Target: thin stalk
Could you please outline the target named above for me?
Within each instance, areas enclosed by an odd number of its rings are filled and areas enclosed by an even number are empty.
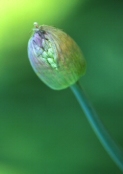
[[[103,124],[99,118],[97,114],[90,103],[85,94],[79,82],[78,82],[70,87],[73,92],[85,114],[85,115],[87,118],[94,131],[99,139],[103,146],[110,156],[121,170],[123,173],[123,153],[120,148],[111,137],[105,128]]]

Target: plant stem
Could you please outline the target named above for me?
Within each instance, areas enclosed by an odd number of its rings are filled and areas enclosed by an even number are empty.
[[[89,122],[97,136],[104,147],[105,149],[111,157],[121,170],[123,173],[123,152],[121,150],[111,137],[105,128],[103,124],[99,118],[97,114],[91,105],[78,81],[77,83],[71,86],[71,89],[73,92],[85,114]]]

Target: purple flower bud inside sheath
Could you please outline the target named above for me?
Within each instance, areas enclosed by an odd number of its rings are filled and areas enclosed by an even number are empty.
[[[33,33],[28,43],[28,56],[31,64],[34,70],[40,79],[46,84],[53,89],[54,89],[58,90],[66,88],[71,85],[75,83],[85,72],[86,66],[85,60],[79,48],[72,38],[62,31],[53,27],[44,25],[40,26],[39,27],[37,23],[34,23],[35,28],[33,29]]]

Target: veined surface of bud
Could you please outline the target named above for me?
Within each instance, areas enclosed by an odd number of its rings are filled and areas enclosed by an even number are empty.
[[[85,72],[86,68],[86,63],[84,58],[80,49],[73,39],[64,32],[61,30],[50,26],[44,25],[39,26],[35,21],[34,26],[33,33],[28,43],[28,56],[31,64],[35,72],[42,81],[51,88],[57,90],[63,89],[68,87],[75,83]]]

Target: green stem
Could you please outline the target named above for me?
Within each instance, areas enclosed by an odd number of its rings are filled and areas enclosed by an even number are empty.
[[[71,85],[71,89],[76,97],[88,120],[93,129],[100,141],[104,147],[105,149],[111,157],[121,170],[122,172],[123,170],[123,153],[120,148],[114,141],[110,136],[106,129],[93,108],[90,103],[85,94],[82,88],[79,83],[78,81],[77,83],[72,86]]]

